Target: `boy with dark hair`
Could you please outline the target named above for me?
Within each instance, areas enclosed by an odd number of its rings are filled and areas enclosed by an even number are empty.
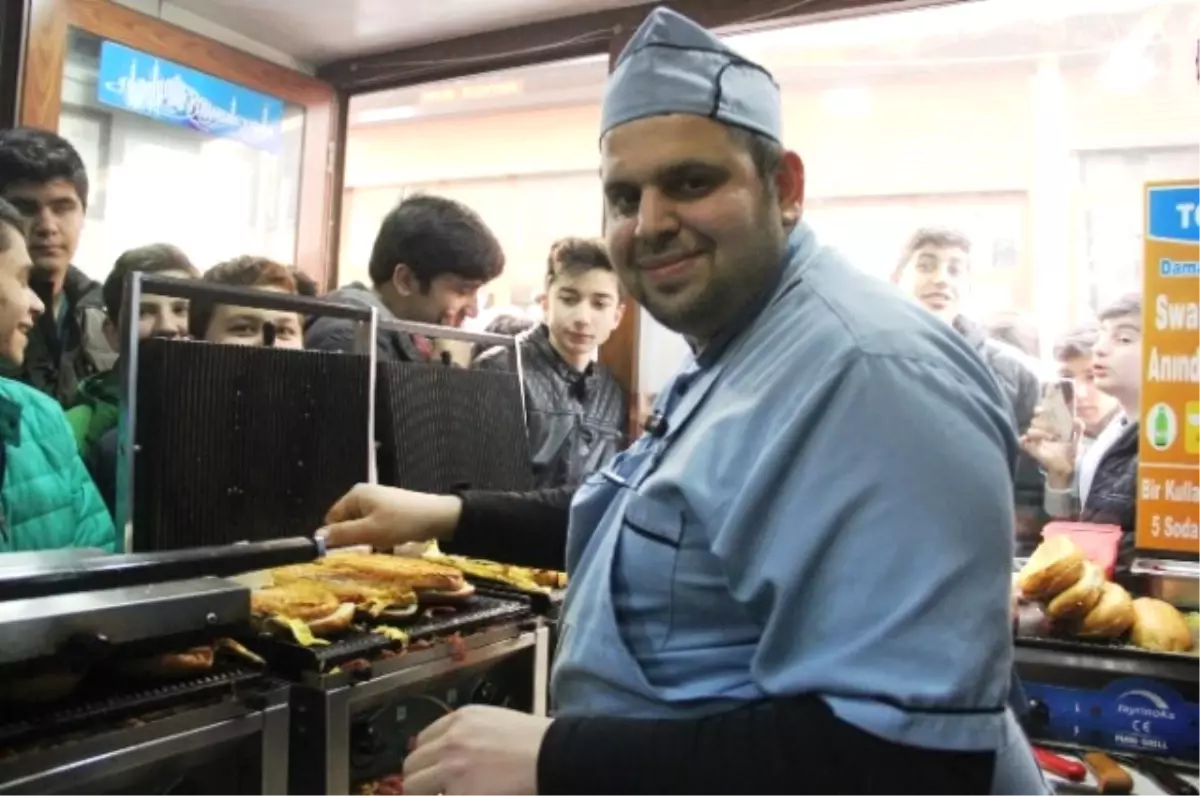
[[[303,317],[297,312],[218,304],[207,300],[196,300],[191,303],[189,315],[189,328],[194,338],[217,343],[299,349],[304,348],[303,329]],[[294,294],[298,292],[294,276],[288,267],[262,257],[243,256],[216,265],[204,274],[203,281],[232,286],[256,288],[265,291]]]
[[[1142,302],[1140,294],[1128,294],[1099,313],[1100,332],[1092,353],[1095,387],[1115,399],[1119,406],[1108,423],[1084,453],[1079,453],[1080,437],[1077,433],[1063,440],[1045,421],[1039,409],[1029,430],[1022,438],[1022,446],[1046,470],[1046,508],[1052,516],[1120,526],[1124,532],[1121,542],[1121,569],[1127,567],[1132,554],[1135,534],[1140,391],[1142,371]]]
[[[505,259],[498,239],[474,211],[455,201],[438,196],[416,195],[404,199],[384,218],[369,261],[370,288],[357,282],[327,294],[330,301],[377,308],[381,320],[404,320],[457,327],[476,314],[478,289],[502,273]],[[313,349],[350,352],[354,350],[355,324],[346,320],[324,317],[314,319],[306,334],[306,344]],[[377,336],[379,358],[406,361],[426,361],[434,355],[434,345],[424,338],[388,331]]]
[[[119,257],[104,283],[102,291],[106,313],[104,332],[113,350],[121,351],[120,314],[127,276],[136,272],[160,274],[167,277],[190,279],[199,277],[198,272],[184,253],[171,244],[152,244],[127,251]],[[82,455],[86,458],[104,434],[117,425],[120,399],[119,368],[115,368],[94,375],[80,382],[72,407],[67,410],[67,417]],[[176,338],[187,336],[188,301],[180,298],[143,293],[138,308],[138,331],[141,340],[153,337]]]
[[[916,230],[905,245],[892,275],[892,282],[924,308],[957,331],[986,363],[1002,389],[1008,404],[1007,409],[1017,433],[1021,434],[1028,428],[1040,396],[1039,376],[1026,364],[1027,356],[1018,349],[989,336],[984,328],[962,314],[963,303],[970,289],[970,240],[959,230],[940,227],[924,227]],[[1018,457],[1014,478],[1017,518],[1018,553],[1036,545],[1044,518],[1042,510],[1044,498],[1043,479],[1036,465],[1028,455]]]
[[[603,242],[580,238],[565,238],[553,244],[547,261],[546,293],[543,299],[545,322],[519,337],[525,386],[525,409],[536,484],[539,488],[578,484],[601,467],[621,448],[626,436],[627,408],[623,391],[610,372],[594,360],[599,349],[619,323],[624,310],[621,287]],[[516,371],[516,357],[512,348],[497,347],[479,356],[475,367]]]
[[[26,385],[10,379],[0,379],[0,553],[83,547],[112,551],[116,541],[113,526],[79,456],[60,407],[48,397]],[[21,365],[29,336],[44,306],[29,284],[33,265],[25,243],[25,219],[12,205],[0,198],[0,359],[13,366]]]
[[[29,128],[0,132],[0,196],[11,202],[29,222],[29,253],[34,263],[33,288],[47,308],[31,332],[24,364],[9,374],[56,398],[65,407],[72,405],[79,382],[92,375],[112,368],[117,356],[103,333],[104,315],[101,285],[72,265],[82,231],[88,199],[88,176],[81,157],[67,140],[51,132]]]

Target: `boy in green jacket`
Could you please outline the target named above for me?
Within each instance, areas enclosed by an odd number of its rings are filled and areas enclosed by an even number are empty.
[[[104,333],[114,351],[121,351],[120,328],[120,313],[126,279],[131,273],[140,272],[185,279],[196,278],[200,275],[184,252],[171,244],[152,244],[127,251],[118,258],[102,287],[106,314]],[[88,378],[80,383],[74,404],[67,412],[67,419],[71,427],[81,456],[88,457],[104,434],[117,425],[119,414],[120,388],[120,366]],[[186,299],[148,294],[142,296],[138,310],[139,337],[145,339],[153,337],[178,338],[186,336],[188,329],[188,303]]]
[[[20,552],[75,547],[114,551],[115,539],[113,524],[83,464],[59,404],[46,395],[20,382],[0,377],[0,552]],[[32,264],[25,240],[24,220],[9,202],[0,200],[0,361],[19,367],[23,361],[30,331],[45,307],[28,285]]]

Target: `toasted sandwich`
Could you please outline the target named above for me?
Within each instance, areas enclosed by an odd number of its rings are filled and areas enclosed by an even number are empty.
[[[213,644],[203,644],[181,651],[162,653],[146,657],[134,658],[118,661],[115,666],[116,672],[122,676],[137,679],[175,679],[191,677],[212,670],[214,663],[216,650]]]
[[[405,583],[388,583],[375,579],[369,579],[355,573],[336,570],[318,563],[281,567],[270,571],[273,586],[285,586],[296,583],[313,582],[329,590],[343,603],[353,603],[358,610],[374,618],[401,619],[414,615],[418,608],[417,594]]]
[[[458,601],[470,597],[474,592],[474,587],[466,581],[461,570],[422,559],[380,554],[365,554],[335,554],[322,559],[321,566],[340,573],[363,579],[372,584],[378,583],[399,588],[405,587],[415,592],[421,602],[429,603]]]
[[[251,591],[251,611],[257,618],[275,620],[297,631],[296,623],[302,624],[313,636],[320,638],[346,630],[353,620],[357,609],[354,603],[341,601],[334,592],[322,584],[312,581],[297,581],[290,583]]]

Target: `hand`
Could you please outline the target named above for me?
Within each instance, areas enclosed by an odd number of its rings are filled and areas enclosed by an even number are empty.
[[[456,496],[435,495],[370,484],[357,484],[331,508],[325,518],[326,526],[317,532],[317,536],[324,539],[328,547],[368,544],[374,548],[390,550],[397,546],[412,542],[422,542],[452,535],[461,515],[461,499]]]
[[[1049,421],[1048,415],[1040,405],[1035,411],[1029,428],[1021,438],[1021,447],[1037,461],[1046,472],[1048,480],[1054,488],[1066,488],[1070,483],[1074,475],[1078,446],[1078,441],[1083,429],[1081,421],[1076,420],[1073,432],[1066,440],[1060,436]]]
[[[438,720],[418,736],[415,749],[407,756],[404,766],[405,793],[412,794],[535,794],[537,790],[537,762],[543,738],[551,723],[550,719],[489,706],[467,706]]]

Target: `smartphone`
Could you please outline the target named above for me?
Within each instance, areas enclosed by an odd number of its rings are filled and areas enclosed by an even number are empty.
[[[1058,437],[1063,440],[1071,439],[1074,435],[1076,410],[1074,380],[1067,378],[1061,378],[1042,385],[1041,405],[1043,416],[1047,424]]]

